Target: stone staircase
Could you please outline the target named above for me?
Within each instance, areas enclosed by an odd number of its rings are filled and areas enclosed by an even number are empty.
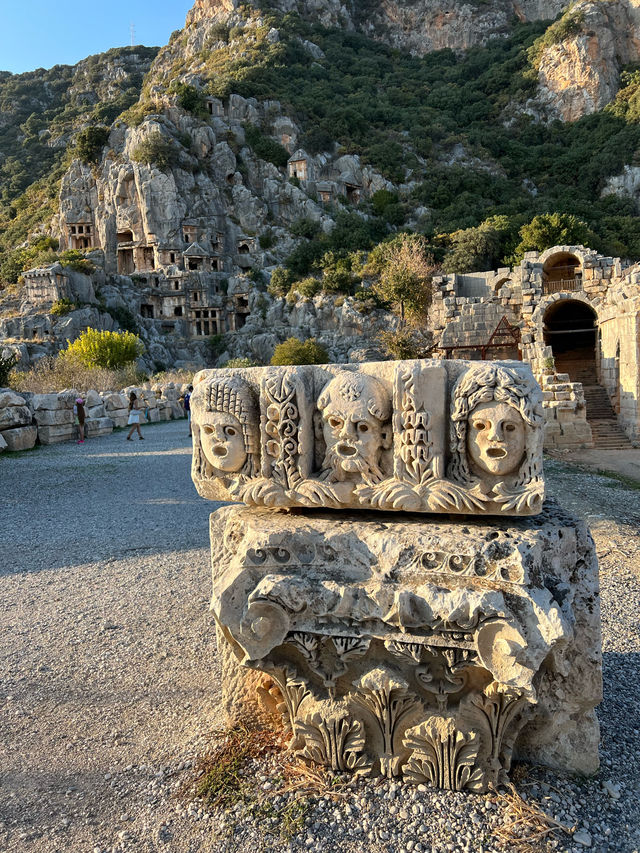
[[[586,416],[593,435],[594,447],[600,449],[632,449],[633,446],[620,426],[606,389],[598,384],[595,363],[593,359],[593,351],[587,349],[583,352],[575,350],[570,357],[557,356],[556,361],[556,371],[568,374],[572,382],[579,382],[583,385],[586,407]]]
[[[594,384],[583,386],[586,404],[587,420],[591,428],[595,447],[601,449],[632,449],[633,446],[619,425],[617,419],[616,414],[612,406],[606,389],[599,385]]]

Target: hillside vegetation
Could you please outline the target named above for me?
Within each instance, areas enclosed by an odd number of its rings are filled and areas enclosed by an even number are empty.
[[[137,102],[145,75],[159,50],[140,46],[133,48],[117,48],[98,55],[91,56],[74,66],[58,65],[48,70],[42,69],[22,74],[0,73],[0,252],[5,252],[25,240],[37,225],[48,221],[55,213],[60,179],[76,148],[77,135],[84,127],[108,127],[122,111]]]
[[[446,49],[418,57],[388,47],[359,34],[313,25],[294,15],[270,11],[266,14],[249,13],[245,25],[228,28],[218,24],[210,29],[206,48],[192,55],[186,30],[162,51],[144,90],[157,92],[183,74],[198,74],[206,93],[225,99],[231,92],[261,100],[278,99],[305,130],[299,145],[312,154],[329,149],[335,139],[346,153],[356,153],[396,184],[408,183],[404,213],[421,204],[431,213],[420,225],[441,255],[452,248],[446,234],[477,227],[498,214],[509,218],[498,256],[508,259],[519,241],[518,230],[538,214],[555,212],[575,215],[588,226],[597,249],[611,254],[640,257],[640,232],[632,200],[600,195],[607,178],[636,162],[640,148],[640,111],[635,103],[639,74],[623,73],[624,86],[613,105],[571,124],[556,121],[547,125],[535,119],[536,67],[541,48],[573,33],[570,14],[556,22],[517,24],[510,36],[458,55]],[[403,217],[393,208],[393,225],[402,225]],[[279,31],[277,43],[267,37],[273,27]],[[310,53],[305,40],[321,49]]]
[[[0,130],[0,233],[0,252],[13,248],[53,209],[59,176],[76,143],[73,133],[89,123],[107,127],[118,115],[133,126],[177,96],[182,107],[206,123],[202,96],[207,93],[224,99],[233,93],[262,100],[277,99],[304,130],[298,144],[311,154],[331,150],[337,141],[342,152],[358,154],[397,186],[361,204],[373,218],[359,228],[352,218],[334,237],[301,229],[302,244],[286,264],[295,280],[334,263],[349,253],[368,248],[410,220],[426,237],[430,252],[448,268],[474,269],[512,261],[524,250],[520,230],[540,214],[559,214],[601,252],[626,257],[640,258],[639,220],[632,199],[600,195],[607,179],[640,158],[640,74],[631,67],[623,77],[623,88],[610,107],[572,123],[543,123],[536,118],[536,62],[542,45],[562,37],[563,28],[549,22],[515,25],[510,36],[460,54],[445,49],[418,58],[357,34],[302,21],[296,14],[239,9],[240,24],[229,27],[219,23],[210,28],[205,39],[190,40],[188,29],[173,35],[142,84],[142,71],[148,68],[155,49],[133,49],[143,59],[107,98],[99,87],[100,67],[129,56],[131,48],[88,59],[82,72],[86,88],[96,95],[90,104],[77,93],[78,68],[61,67],[28,75],[0,76],[0,109],[12,118]],[[284,167],[283,150],[265,135],[253,130],[246,139],[257,154]],[[417,208],[426,209],[416,223],[413,213]]]

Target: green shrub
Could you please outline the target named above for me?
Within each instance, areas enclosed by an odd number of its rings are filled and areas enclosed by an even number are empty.
[[[76,310],[77,306],[75,302],[65,297],[55,300],[50,313],[56,316],[64,316],[72,311]]]
[[[254,125],[248,124],[244,126],[247,145],[252,148],[256,156],[271,163],[280,168],[286,167],[289,157],[288,151],[279,143],[262,133],[262,131]]]
[[[431,300],[431,281],[436,269],[433,259],[428,253],[425,238],[421,235],[398,234],[398,236],[375,247],[369,256],[368,272],[374,276],[373,289],[377,296],[382,300],[399,306],[402,320],[408,317],[416,321],[423,316]]]
[[[9,384],[9,375],[19,360],[18,354],[13,353],[5,357],[0,352],[0,387],[7,387]]]
[[[502,216],[495,216],[487,219],[477,227],[457,231],[450,235],[450,247],[442,266],[444,272],[468,272],[494,269],[501,265],[502,259],[512,253],[516,242],[519,219]]]
[[[177,153],[174,147],[164,135],[159,131],[154,131],[135,147],[132,153],[132,159],[137,162],[144,163],[150,166],[155,166],[162,171],[166,171],[177,164]]]
[[[131,332],[120,332],[100,331],[89,328],[84,332],[61,353],[60,357],[78,362],[88,368],[102,368],[117,369],[135,361],[144,352],[144,346],[139,338]]]
[[[294,280],[294,277],[291,271],[283,267],[276,267],[272,272],[270,281],[267,288],[269,294],[274,297],[284,297],[289,291]]]
[[[93,263],[84,257],[83,253],[77,250],[66,250],[59,255],[58,259],[62,265],[70,268],[75,271],[89,275],[95,271],[95,267]]]
[[[515,250],[512,263],[516,264],[520,262],[527,251],[534,251],[541,252],[556,245],[581,245],[595,247],[599,241],[595,234],[591,232],[587,224],[574,215],[557,213],[540,214],[520,229],[520,241]]]
[[[247,357],[236,357],[229,360],[222,365],[221,364],[221,368],[245,368],[259,366],[257,362]]]
[[[79,132],[76,138],[76,154],[84,163],[94,163],[99,161],[103,149],[107,144],[109,137],[109,127],[98,125],[92,125],[85,128]]]
[[[180,107],[198,117],[205,118],[209,115],[206,104],[206,99],[203,93],[195,87],[182,82],[174,81],[170,87],[170,91],[177,96]]]
[[[276,346],[271,361],[271,365],[323,364],[329,362],[329,357],[326,349],[317,343],[315,339],[311,338],[304,342],[295,337],[290,337],[284,342]]]
[[[317,279],[312,277],[308,277],[295,283],[292,288],[298,291],[300,295],[306,298],[312,298],[319,293],[322,288],[321,282]]]
[[[294,221],[289,228],[292,235],[309,239],[311,239],[318,235],[321,230],[321,226],[319,222],[308,217],[304,217]]]
[[[398,360],[413,359],[420,358],[424,354],[422,348],[417,341],[415,331],[406,327],[395,331],[383,331],[380,335],[381,342],[390,358]]]

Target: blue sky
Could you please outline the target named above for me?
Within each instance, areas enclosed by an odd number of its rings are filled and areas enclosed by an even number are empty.
[[[186,15],[194,0],[74,0],[21,0],[0,0],[0,69],[16,73],[50,67],[57,64],[74,64],[88,55],[103,52],[111,48],[130,44],[130,24],[135,25],[135,43],[149,46],[166,44],[172,31],[183,27]]]

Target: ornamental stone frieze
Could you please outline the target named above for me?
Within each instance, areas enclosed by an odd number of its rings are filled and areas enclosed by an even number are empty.
[[[217,622],[224,708],[232,720],[248,713],[251,689],[281,717],[290,735],[290,749],[304,760],[340,771],[386,776],[453,790],[484,791],[506,780],[513,757],[585,774],[597,771],[599,730],[594,709],[601,697],[601,657],[597,561],[588,528],[543,496],[541,393],[528,367],[518,362],[421,361],[220,370],[199,373],[191,403],[194,434],[192,476],[199,493],[208,499],[238,501],[211,514],[212,609]]]
[[[192,477],[201,496],[212,499],[241,501],[250,506],[326,508],[359,508],[400,511],[504,515],[534,515],[541,510],[544,494],[542,467],[543,418],[541,393],[528,366],[518,363],[418,360],[361,364],[203,371],[191,401],[194,439]]]
[[[261,691],[291,733],[291,748],[304,759],[334,768],[428,783],[445,789],[482,791],[505,780],[513,756],[578,772],[597,770],[599,730],[594,708],[601,698],[597,560],[585,525],[549,504],[533,525],[530,520],[470,520],[464,524],[416,515],[315,513],[286,513],[235,506],[221,508],[211,516],[213,588],[212,609],[238,664],[266,673]]]

